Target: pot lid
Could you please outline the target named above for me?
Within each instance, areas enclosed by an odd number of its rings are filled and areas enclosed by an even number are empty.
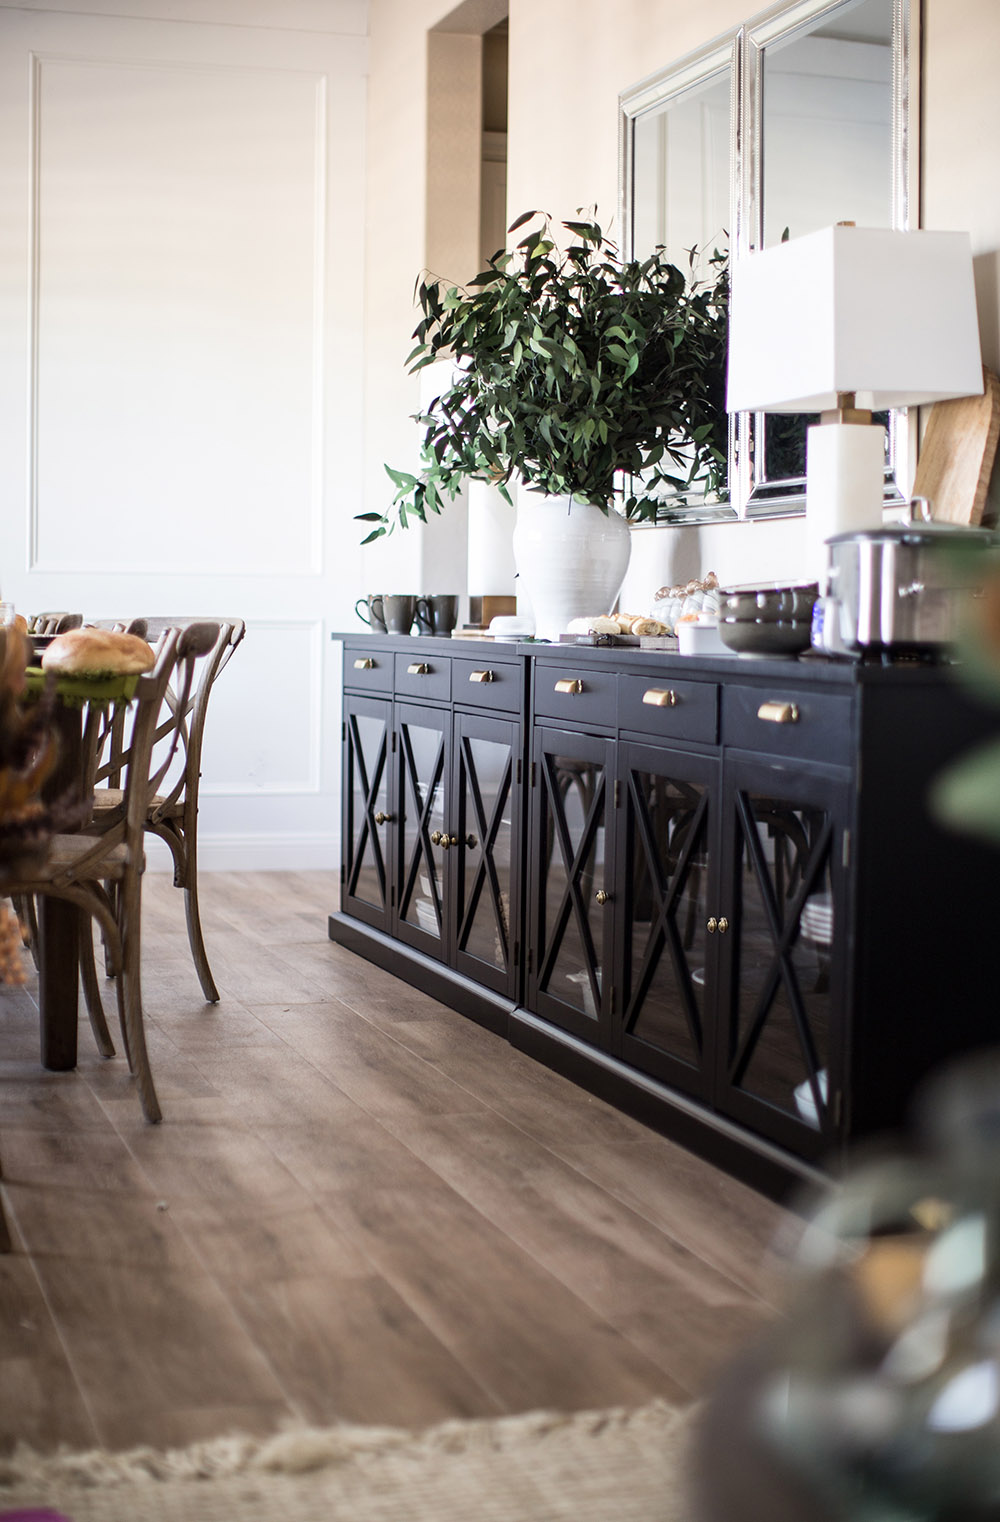
[[[970,547],[986,547],[1000,543],[1000,537],[992,530],[959,525],[948,522],[934,521],[931,516],[931,504],[927,498],[914,497],[910,504],[911,517],[909,523],[890,523],[869,529],[849,531],[832,536],[826,540],[827,544],[870,542],[886,543],[893,542],[916,545],[925,545],[945,540],[953,544],[964,544]]]

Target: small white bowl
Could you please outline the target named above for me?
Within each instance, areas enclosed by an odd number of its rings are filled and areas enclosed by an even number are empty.
[[[686,656],[718,655],[727,656],[732,654],[722,641],[716,622],[679,622],[676,627],[679,654]]]

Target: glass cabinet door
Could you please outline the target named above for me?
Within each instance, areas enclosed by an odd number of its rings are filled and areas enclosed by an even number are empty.
[[[346,697],[344,707],[343,813],[344,817],[343,864],[343,910],[380,929],[387,929],[390,904],[390,869],[391,855],[388,844],[391,821],[389,760],[391,705],[388,701]]]
[[[614,743],[584,735],[540,729],[535,732],[531,794],[533,819],[529,848],[533,857],[528,998],[534,1011],[590,1042],[609,1048],[611,1000],[605,973],[612,954],[613,874],[611,819]]]
[[[711,1085],[709,1045],[717,977],[715,965],[719,939],[707,930],[712,912],[718,913],[717,865],[711,848],[718,800],[718,762],[701,756],[630,744],[619,746],[623,776],[623,851],[619,861],[620,958],[623,969],[621,1052],[624,1061],[707,1100]]]
[[[447,878],[452,838],[448,826],[447,792],[450,778],[450,710],[396,704],[396,791],[398,810],[397,849],[398,866],[395,933],[403,941],[438,958],[448,957]]]
[[[458,842],[455,852],[456,969],[498,992],[514,996],[514,937],[519,915],[516,896],[520,792],[515,775],[520,744],[520,725],[507,721],[460,713],[455,716],[454,793],[457,816],[452,815]]]
[[[843,844],[847,801],[844,783],[813,774],[797,779],[759,764],[735,764],[727,795],[731,855],[727,872],[731,894],[726,901],[730,979],[724,1007],[729,1031],[719,1066],[718,1107],[800,1153],[816,1155],[832,1142],[839,1125],[841,1033],[833,1012],[845,1008],[843,990],[844,883]]]

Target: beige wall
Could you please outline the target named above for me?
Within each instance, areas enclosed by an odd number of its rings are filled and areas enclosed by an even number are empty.
[[[560,218],[594,203],[607,226],[617,209],[617,92],[737,24],[753,11],[743,0],[658,0],[510,0],[510,43],[508,205],[511,215],[536,206]],[[377,507],[388,499],[379,479],[382,459],[414,459],[412,426],[404,418],[417,405],[415,385],[401,371],[413,322],[410,300],[414,277],[422,263],[426,29],[449,11],[439,0],[371,0],[371,98],[369,240],[367,485]],[[1000,56],[1000,4],[995,0],[924,0],[923,223],[930,227],[968,228],[973,236],[985,362],[1000,367],[1000,91],[996,87],[996,61]],[[637,539],[631,583],[655,585],[712,568],[728,580],[796,574],[803,524],[798,520],[662,532]],[[394,564],[413,566],[413,550]],[[370,573],[378,578],[386,557]]]

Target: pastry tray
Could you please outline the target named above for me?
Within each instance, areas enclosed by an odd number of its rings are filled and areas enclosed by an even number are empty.
[[[559,638],[559,643],[571,644],[575,646],[594,646],[602,648],[640,648],[645,650],[678,651],[678,637],[671,635],[647,635],[639,636],[620,634],[619,635],[595,633],[587,635],[562,634]]]

